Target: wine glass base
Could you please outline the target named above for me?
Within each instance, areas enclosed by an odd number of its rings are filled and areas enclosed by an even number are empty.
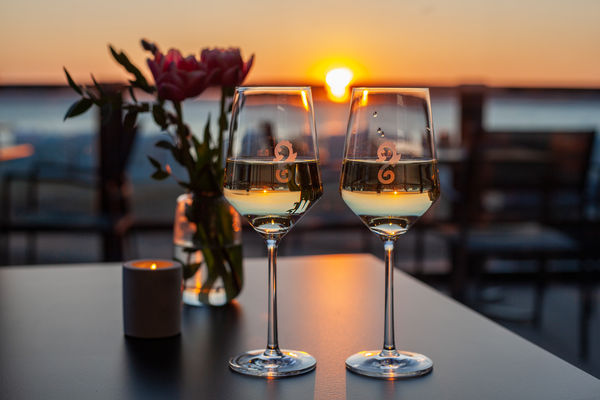
[[[433,362],[427,357],[421,354],[404,351],[377,351],[363,351],[350,356],[345,363],[348,370],[358,374],[381,379],[397,379],[414,377],[424,375],[432,371],[433,367]]]
[[[281,350],[281,356],[266,356],[264,348],[260,350],[253,350],[239,355],[230,359],[229,364],[230,368],[234,371],[242,374],[270,378],[278,378],[299,375],[312,371],[316,366],[316,359],[309,354],[305,352],[293,350]]]

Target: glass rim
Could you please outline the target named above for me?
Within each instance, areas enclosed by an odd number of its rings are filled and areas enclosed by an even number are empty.
[[[257,91],[275,92],[280,91],[311,91],[311,86],[238,86],[235,88],[236,92]]]
[[[425,87],[410,87],[378,86],[372,87],[366,86],[359,86],[355,87],[352,87],[352,91],[366,90],[370,91],[381,92],[396,92],[400,91],[409,92],[429,92],[431,88]]]

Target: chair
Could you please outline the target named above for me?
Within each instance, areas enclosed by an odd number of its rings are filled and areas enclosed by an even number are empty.
[[[594,131],[481,131],[471,139],[469,154],[463,166],[459,188],[462,196],[458,210],[458,232],[449,239],[452,262],[452,294],[459,299],[464,300],[469,271],[481,277],[486,261],[493,259],[532,260],[537,262],[536,293],[533,321],[539,323],[546,270],[548,260],[560,258],[579,258],[580,244],[560,228],[564,224],[570,226],[583,222],[586,199],[585,192],[592,148],[595,135]]]
[[[118,261],[123,259],[124,247],[124,238],[132,223],[130,213],[130,191],[129,182],[125,174],[126,165],[134,143],[136,128],[128,129],[123,126],[121,109],[122,99],[121,88],[117,85],[103,85],[111,107],[104,107],[99,115],[98,152],[98,167],[92,170],[84,170],[63,165],[43,163],[37,163],[28,173],[5,175],[2,181],[2,207],[0,217],[0,236],[3,240],[1,251],[6,254],[0,258],[0,263],[10,263],[10,247],[8,242],[11,233],[17,231],[26,232],[28,240],[28,262],[35,263],[35,237],[38,232],[64,232],[76,234],[80,232],[94,232],[102,235],[102,247],[103,261]],[[75,212],[68,205],[60,212],[45,212],[51,207],[40,207],[39,189],[48,185],[60,185],[67,190],[77,187],[89,189],[95,206],[85,212]],[[23,212],[18,215],[13,204],[13,184],[20,181],[24,182],[26,189],[25,204],[18,204]]]
[[[0,217],[0,230],[4,237],[3,259],[5,264],[10,264],[10,238],[12,233],[21,232],[25,234],[26,242],[26,263],[31,264],[37,263],[36,246],[38,233],[67,233],[76,235],[82,233],[99,233],[102,237],[102,256],[104,261],[122,260],[122,247],[121,243],[124,239],[130,224],[128,191],[122,189],[128,185],[124,185],[118,190],[124,193],[114,193],[114,189],[109,196],[115,200],[110,210],[102,211],[98,204],[97,177],[94,171],[83,170],[59,164],[42,162],[37,163],[26,173],[4,175],[1,185],[2,195],[2,207]],[[115,247],[114,242],[120,243]]]

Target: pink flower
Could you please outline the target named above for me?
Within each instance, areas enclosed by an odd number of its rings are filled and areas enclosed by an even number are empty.
[[[210,84],[218,86],[229,87],[239,86],[244,80],[252,67],[254,56],[253,54],[248,61],[244,63],[239,48],[230,48],[226,49],[216,48],[212,49],[206,48],[201,51],[201,62],[214,74],[211,79]]]
[[[213,74],[209,73],[205,65],[201,63],[192,55],[184,58],[178,50],[171,48],[165,56],[157,48],[154,54],[154,59],[148,59],[147,62],[152,73],[158,90],[159,97],[163,99],[175,101],[182,101],[187,98],[198,96],[206,89],[210,82]]]

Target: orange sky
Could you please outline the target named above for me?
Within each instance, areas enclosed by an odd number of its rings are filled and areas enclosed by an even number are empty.
[[[355,72],[357,83],[417,83],[435,85],[466,83],[483,83],[494,85],[600,86],[600,0],[573,0],[567,1],[533,0],[478,1],[390,0],[353,1],[306,0],[302,1],[268,0],[159,1],[107,0],[96,2],[68,0],[5,0],[0,5],[0,84],[21,83],[63,83],[62,66],[66,65],[76,78],[86,80],[90,71],[103,80],[121,80],[124,76],[108,55],[106,43],[127,51],[136,62],[143,65],[145,56],[138,44],[139,37],[146,37],[159,43],[164,50],[171,46],[181,48],[186,54],[207,46],[240,46],[245,56],[256,53],[256,61],[248,83],[291,83],[322,84],[325,71],[332,66],[349,65]]]

